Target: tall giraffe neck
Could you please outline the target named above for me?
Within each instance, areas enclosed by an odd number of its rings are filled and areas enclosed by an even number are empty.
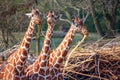
[[[48,63],[49,59],[48,60],[49,56],[51,43],[51,39],[53,31],[53,27],[55,26],[49,25],[48,24],[48,29],[46,33],[44,44],[42,49],[41,58],[41,63],[42,63],[44,64],[40,66],[43,67],[47,65],[48,67]]]
[[[76,31],[74,25],[71,25],[71,26],[65,37],[61,43],[55,50],[54,52],[56,53],[51,53],[51,54],[50,57],[50,62],[51,60],[52,59],[54,60],[52,60],[53,62],[52,61],[53,68],[56,67],[54,68],[59,68],[63,60],[67,54],[73,41],[74,36]],[[55,55],[53,57],[51,57],[53,55]],[[55,58],[53,59],[53,58],[55,56]]]
[[[34,24],[32,20],[31,20],[28,28],[22,41],[20,47],[15,51],[17,52],[15,52],[9,57],[7,61],[8,63],[5,67],[4,69],[3,67],[4,76],[3,74],[3,79],[6,80],[16,80],[21,79],[26,77],[21,76],[25,74],[23,72],[25,65],[24,63],[26,62],[27,56],[29,50],[30,44],[34,31],[35,23]]]
[[[28,70],[26,75],[30,78],[29,79],[37,80],[35,79],[40,78],[44,80],[45,80],[50,78],[49,71],[49,66],[48,68],[49,64],[49,55],[50,51],[49,53],[51,42],[51,38],[53,31],[54,25],[52,25],[48,24],[48,28],[46,34],[44,42],[41,53],[40,52],[40,56],[38,56],[37,60],[25,70]],[[32,77],[35,76],[37,77]],[[37,75],[39,76],[36,76]]]
[[[69,48],[70,50],[70,45],[72,44],[73,40],[76,30],[74,25],[71,25],[71,26],[65,37],[59,46],[54,50],[52,51],[54,52],[50,52],[49,65],[50,69],[50,73],[52,77],[52,80],[63,80],[63,77],[61,71],[60,73],[60,68],[63,61],[63,60],[68,52]]]
[[[30,21],[29,26],[25,34],[24,38],[23,39],[22,41],[19,49],[22,51],[23,51],[22,53],[19,53],[22,54],[22,55],[27,57],[27,53],[28,53],[30,47],[30,44],[34,33],[34,29],[36,24],[32,20]],[[24,52],[25,51],[25,52]]]
[[[48,56],[50,51],[51,41],[52,34],[53,32],[53,27],[55,26],[49,25],[48,24],[48,29],[46,33],[45,39],[43,45],[42,50],[40,54],[40,55],[36,61],[38,61],[39,62],[41,67],[49,66],[48,65],[48,63],[49,59],[48,61],[49,56]],[[36,63],[35,62],[35,64],[36,64]]]
[[[73,40],[75,33],[75,29],[73,24],[70,29],[61,43],[57,48],[56,50],[57,52],[56,51],[57,54],[55,55],[59,56],[57,59],[57,60],[55,64],[56,67],[57,65],[58,69],[63,60],[67,54],[73,41]],[[59,66],[58,66],[58,65],[59,65]]]

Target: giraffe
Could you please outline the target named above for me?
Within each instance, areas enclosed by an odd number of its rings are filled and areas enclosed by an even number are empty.
[[[24,70],[25,64],[29,50],[32,37],[34,33],[34,29],[36,25],[40,25],[41,23],[41,14],[38,10],[38,9],[33,8],[32,11],[31,15],[31,19],[27,30],[21,43],[19,48],[13,53],[12,54],[7,60],[7,63],[4,68],[3,68],[0,76],[0,78],[2,74],[3,75],[2,78],[2,80],[24,80],[28,79],[24,76]]]
[[[36,61],[31,65],[27,67],[28,68],[24,71],[26,71],[26,75],[29,79],[30,80],[51,80],[51,77],[49,71],[49,55],[50,51],[51,39],[53,31],[54,25],[55,27],[56,18],[54,12],[55,11],[51,11],[48,13],[47,20],[48,28],[46,34],[42,49],[42,50]]]
[[[69,30],[63,40],[57,48],[53,50],[51,50],[49,59],[49,63],[50,73],[52,76],[52,80],[63,80],[63,79],[62,72],[61,74],[60,68],[62,65],[62,63],[67,54],[69,50],[73,40],[76,32],[79,32],[87,36],[88,36],[88,32],[86,28],[83,24],[82,20],[78,17],[75,17],[73,24],[71,24],[71,26]]]

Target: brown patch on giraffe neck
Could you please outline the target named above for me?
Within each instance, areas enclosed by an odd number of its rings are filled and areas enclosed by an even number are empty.
[[[56,57],[54,57],[53,61],[55,61],[54,63],[52,62],[54,64],[54,67],[56,67],[56,68],[60,68],[62,62],[63,62],[63,60],[66,56],[70,48],[71,44],[72,44],[73,38],[74,38],[75,32],[76,32],[75,27],[72,25],[65,37],[59,46],[57,47],[57,49],[55,50],[55,53],[53,54],[58,55]],[[51,55],[50,56],[51,56]],[[51,57],[50,58],[51,58]]]
[[[63,52],[69,49],[71,45],[75,34],[75,30],[74,27],[71,26],[70,30],[68,32],[65,37],[61,43],[57,48],[56,50],[60,51],[61,50]]]
[[[19,54],[21,55],[18,55],[23,57],[23,58],[27,56],[29,50],[30,49],[25,46],[21,46]]]
[[[31,40],[34,33],[35,22],[34,24],[32,20],[31,20],[28,28],[25,35],[21,44],[22,47],[25,47],[21,49],[23,49],[27,50],[27,52],[30,46]]]
[[[32,67],[34,67],[34,72],[38,72],[39,70],[39,64],[36,64]]]
[[[29,43],[27,42],[26,44],[26,41],[24,41],[21,43],[21,47],[25,47],[22,49],[26,49],[24,48],[29,49],[30,47],[30,41]]]
[[[22,42],[21,41],[20,52],[21,56],[23,56],[25,58],[22,58],[23,62],[25,59],[26,58],[27,58],[28,51],[29,51],[31,40],[34,33],[35,23],[34,24],[32,20],[31,20],[28,28]],[[25,57],[25,56],[26,56],[27,57]]]

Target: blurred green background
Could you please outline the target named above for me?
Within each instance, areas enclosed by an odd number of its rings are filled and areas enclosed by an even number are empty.
[[[43,16],[47,15],[48,11],[53,10],[55,11],[56,15],[61,14],[63,14],[62,18],[66,19],[70,21],[76,16],[78,16],[85,21],[84,25],[86,26],[90,34],[86,42],[92,40],[90,41],[94,41],[99,39],[102,37],[106,38],[104,39],[113,38],[120,33],[120,1],[118,0],[0,0],[0,50],[1,52],[11,47],[17,43],[21,41],[28,26],[29,22],[30,19],[26,16],[25,15],[26,13],[31,12],[32,7],[35,6],[40,10]],[[65,34],[69,28],[70,26],[69,22],[58,20],[54,29],[54,31],[60,31],[64,33]],[[64,37],[53,37],[52,42],[52,48],[56,48],[63,38]],[[47,27],[46,19],[43,17],[41,29],[43,30],[41,31],[46,31]],[[81,34],[77,34],[75,37],[73,45],[74,44],[75,44],[79,41],[80,41],[82,37]],[[31,47],[31,51],[35,53],[36,51],[36,40],[33,40]],[[44,39],[43,37],[39,37],[40,39],[40,47],[42,47],[42,44]],[[34,35],[36,38],[36,35],[37,31],[36,30]]]

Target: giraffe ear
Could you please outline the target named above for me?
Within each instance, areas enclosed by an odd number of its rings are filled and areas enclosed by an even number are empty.
[[[32,13],[26,13],[25,15],[29,17],[30,19],[32,17]]]

